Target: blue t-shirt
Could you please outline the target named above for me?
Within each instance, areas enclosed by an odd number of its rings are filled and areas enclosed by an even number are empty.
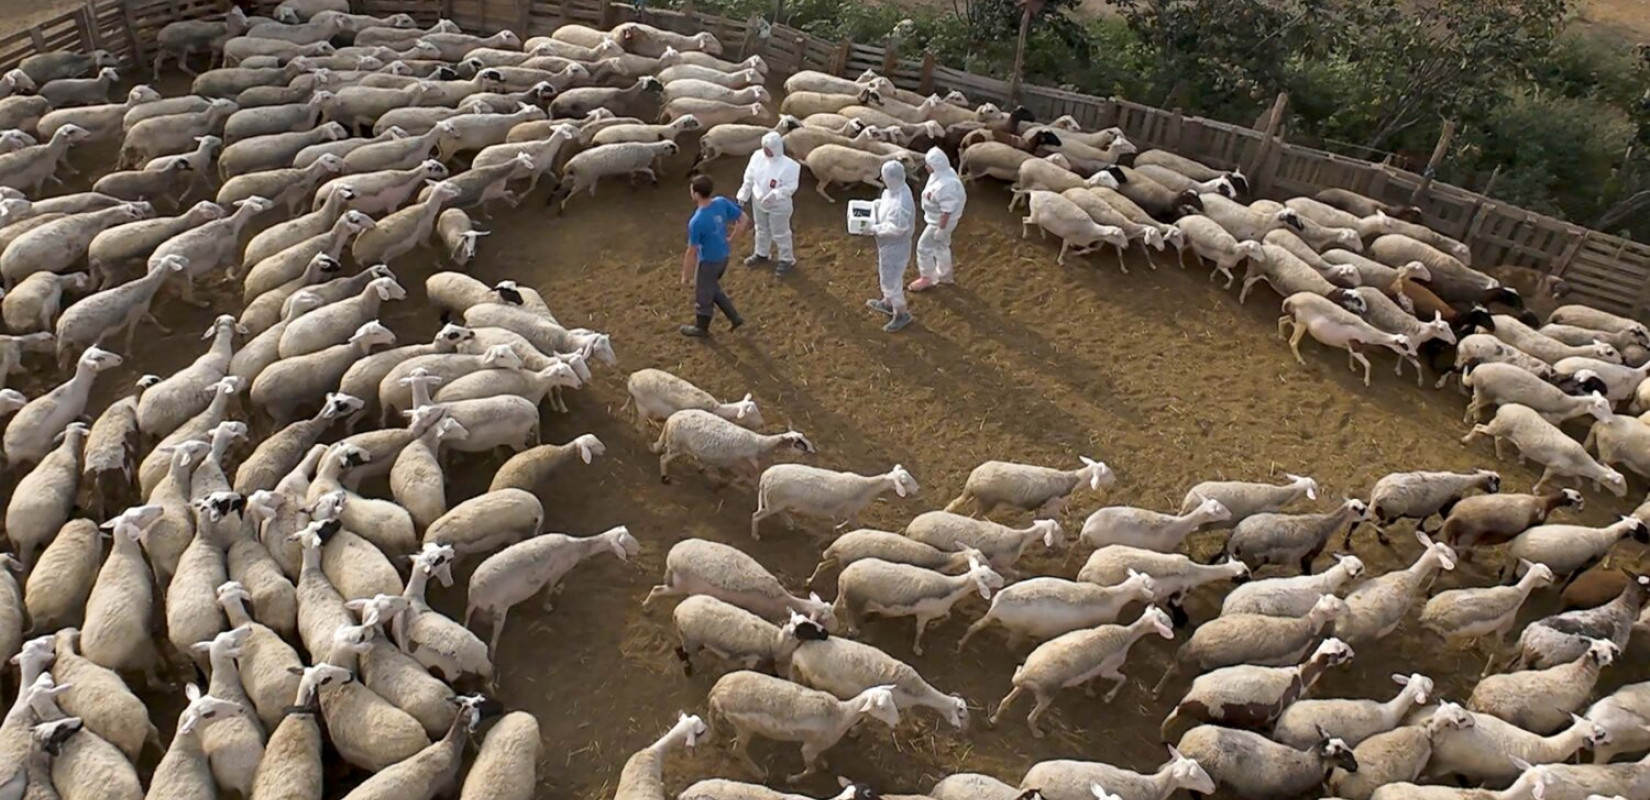
[[[727,239],[728,225],[738,220],[742,212],[737,204],[723,196],[717,196],[707,205],[695,211],[688,224],[688,243],[698,249],[698,259],[703,262],[723,261],[729,258],[730,250]]]

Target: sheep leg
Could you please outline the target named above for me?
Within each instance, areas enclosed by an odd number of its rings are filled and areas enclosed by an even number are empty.
[[[959,640],[957,646],[957,652],[961,652],[965,647],[967,643],[972,636],[988,627],[994,620],[989,612],[984,616],[975,622],[966,630],[964,635]]]
[[[787,783],[794,784],[826,769],[827,765],[822,753],[825,748],[819,747],[815,742],[804,742],[801,747],[801,751],[805,766],[804,771],[787,777]]]
[[[1112,702],[1120,691],[1125,685],[1127,680],[1119,668],[1113,668],[1102,672],[1097,678],[1105,678],[1113,681],[1113,686],[1102,698],[1103,702],[1108,703]]]
[[[732,748],[734,755],[740,759],[752,773],[762,780],[766,779],[767,773],[754,760],[749,753],[749,746],[750,734],[734,723],[735,734]]]
[[[1033,687],[1032,691],[1035,699],[1034,707],[1027,717],[1027,722],[1034,737],[1039,739],[1044,738],[1045,734],[1038,722],[1043,713],[1049,708],[1052,703],[1053,696],[1052,692],[1046,694]]]
[[[1121,273],[1125,275],[1129,274],[1129,273],[1124,260],[1124,249],[1123,245],[1118,245],[1116,249],[1117,251],[1118,261]]]
[[[1022,239],[1028,238],[1029,232],[1029,227],[1033,222],[1033,217],[1027,216],[1022,218]]]
[[[669,463],[674,460],[677,454],[668,450],[660,456],[659,466],[660,480],[662,484],[670,484],[670,479],[668,472]]]
[[[916,623],[915,635],[913,643],[913,653],[917,655],[923,655],[923,650],[921,646],[921,640],[926,628],[935,619],[922,616],[916,616]]]
[[[1169,682],[1176,673],[1179,665],[1178,656],[1170,663],[1157,684],[1153,688],[1152,693],[1154,700],[1158,697]]]
[[[826,180],[822,180],[816,183],[815,189],[818,194],[829,202],[834,204],[837,201],[826,192],[826,188],[830,185],[830,181]]]
[[[812,585],[814,582],[833,560],[829,556],[821,560],[805,583],[805,585]]]
[[[494,619],[492,625],[492,633],[489,641],[488,652],[489,658],[492,658],[497,651],[498,645],[505,623],[508,610],[508,606],[500,609],[494,613]]]
[[[1369,360],[1362,354],[1355,351],[1349,350],[1351,357],[1364,366],[1364,383],[1366,387],[1371,386],[1371,374],[1372,366]]]
[[[998,723],[1000,717],[1024,691],[1024,687],[1019,685],[1015,685],[1007,696],[1005,696],[996,709],[990,716],[988,720],[993,727]]]
[[[1298,363],[1304,366],[1306,363],[1300,352],[1300,344],[1307,332],[1306,326],[1295,323],[1293,332],[1290,338],[1290,347]]]
[[[751,533],[753,540],[761,540],[759,529],[761,521],[777,512],[764,507],[759,494],[758,503],[758,507],[752,515],[751,520]]]
[[[675,596],[681,593],[674,585],[674,577],[667,574],[665,583],[653,587],[642,604],[644,611],[656,597],[662,597]]]

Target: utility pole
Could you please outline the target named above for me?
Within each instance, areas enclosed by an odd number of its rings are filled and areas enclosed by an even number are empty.
[[[1015,4],[1022,12],[1019,27],[1015,60],[1010,83],[1009,100],[1018,104],[1023,71],[1023,64],[1030,24],[1033,16],[1041,11],[1047,0],[1015,0]]]

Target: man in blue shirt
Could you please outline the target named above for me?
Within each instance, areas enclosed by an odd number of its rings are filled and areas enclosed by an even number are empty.
[[[734,202],[725,197],[715,196],[713,181],[708,175],[697,175],[690,181],[690,194],[697,207],[688,224],[688,245],[683,257],[681,283],[694,289],[696,319],[694,324],[681,326],[680,333],[687,337],[702,338],[709,336],[709,326],[716,309],[720,308],[730,323],[730,329],[738,329],[744,321],[720,286],[730,256],[729,225],[734,224],[732,236],[740,236],[749,226],[749,220]]]

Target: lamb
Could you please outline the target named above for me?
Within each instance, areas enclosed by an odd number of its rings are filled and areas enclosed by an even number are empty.
[[[1467,445],[1480,436],[1493,436],[1498,457],[1504,457],[1503,441],[1511,441],[1522,460],[1531,459],[1544,466],[1545,470],[1533,489],[1538,492],[1552,480],[1561,477],[1571,477],[1592,481],[1597,488],[1607,487],[1618,497],[1625,496],[1626,484],[1621,473],[1594,460],[1583,447],[1531,409],[1517,404],[1507,404],[1499,407],[1489,423],[1476,425],[1461,441]]]
[[[72,421],[78,419],[85,410],[95,378],[100,372],[117,367],[123,362],[120,356],[93,346],[81,355],[71,378],[42,395],[31,400],[16,412],[5,431],[3,445],[7,463],[14,467],[38,463],[50,452],[58,434],[67,429]]]
[[[1283,666],[1299,662],[1319,639],[1346,610],[1346,603],[1333,595],[1322,595],[1305,616],[1296,618],[1249,614],[1223,615],[1199,627],[1180,649],[1153,690],[1155,698],[1182,667],[1205,672],[1215,668],[1243,664],[1265,666]]]
[[[857,561],[845,568],[838,579],[838,595],[833,607],[836,618],[844,620],[850,633],[854,632],[867,611],[884,617],[913,616],[916,622],[913,652],[922,655],[921,638],[930,622],[949,618],[953,605],[975,590],[988,601],[992,591],[1003,586],[1003,578],[976,558],[970,561],[969,571],[959,576],[950,576],[906,564],[893,563],[870,558]]]
[[[1509,363],[1490,362],[1470,365],[1462,373],[1461,384],[1472,389],[1472,399],[1462,421],[1472,423],[1481,422],[1485,411],[1494,406],[1513,403],[1527,407],[1555,426],[1568,420],[1589,415],[1602,422],[1612,416],[1608,399],[1597,393],[1580,396],[1572,395],[1522,368]]]
[[[1180,230],[1197,258],[1212,262],[1214,270],[1210,275],[1210,281],[1218,274],[1225,275],[1227,279],[1225,287],[1229,289],[1236,280],[1231,270],[1246,259],[1253,263],[1265,264],[1270,258],[1259,241],[1239,241],[1217,222],[1205,216],[1194,214],[1182,217],[1176,221],[1175,227]]]
[[[1086,693],[1092,694],[1091,681],[1102,677],[1115,683],[1102,700],[1109,703],[1127,681],[1120,670],[1135,642],[1153,632],[1166,639],[1173,639],[1173,631],[1167,613],[1150,606],[1133,622],[1127,625],[1111,624],[1073,631],[1040,645],[1015,670],[1012,689],[998,705],[989,720],[995,726],[1003,713],[1020,695],[1029,690],[1037,703],[1026,719],[1035,738],[1042,738],[1045,734],[1037,722],[1061,689],[1083,685]]]
[[[771,621],[787,618],[789,611],[795,610],[829,629],[835,628],[837,623],[831,606],[812,594],[807,598],[795,597],[788,593],[770,573],[751,557],[733,547],[698,539],[687,539],[672,546],[667,556],[664,582],[652,589],[643,603],[644,610],[656,597],[707,594],[753,612]]]
[[[1268,579],[1245,584],[1228,593],[1222,604],[1221,615],[1247,613],[1294,617],[1308,614],[1321,596],[1336,594],[1346,583],[1364,573],[1364,562],[1357,557],[1336,555],[1337,563],[1322,573],[1285,578]]]
[[[1236,560],[1242,561],[1255,571],[1269,564],[1292,565],[1298,561],[1301,574],[1309,574],[1313,562],[1336,533],[1349,523],[1353,526],[1367,519],[1367,506],[1362,500],[1346,499],[1337,510],[1321,514],[1291,515],[1268,513],[1253,515],[1236,525],[1226,543],[1225,554]]]
[[[1179,516],[1126,506],[1113,506],[1102,508],[1092,513],[1085,521],[1079,538],[1085,543],[1099,548],[1114,544],[1120,544],[1162,552],[1173,552],[1180,548],[1187,536],[1205,525],[1224,521],[1229,518],[1229,512],[1218,500],[1205,500],[1188,513]]]
[[[1065,470],[1001,461],[986,461],[972,470],[960,495],[945,507],[946,512],[956,513],[972,506],[981,515],[988,514],[1001,505],[1007,505],[1029,511],[1042,518],[1053,518],[1058,516],[1074,491],[1086,484],[1091,492],[1115,484],[1115,476],[1107,464],[1079,456],[1082,466],[1073,470]]]
[[[50,542],[67,521],[74,505],[79,475],[81,454],[88,432],[87,425],[73,421],[62,431],[60,443],[17,483],[5,511],[6,534],[16,551],[22,568],[26,569],[32,566],[37,549]]]
[[[1515,585],[1445,591],[1433,596],[1426,604],[1420,617],[1420,623],[1452,644],[1464,640],[1474,640],[1493,633],[1498,644],[1515,622],[1518,610],[1537,587],[1550,584],[1554,578],[1553,572],[1545,565],[1522,562],[1526,570]]]
[[[1610,641],[1594,641],[1582,655],[1571,662],[1540,670],[1486,676],[1476,685],[1466,707],[1472,710],[1492,715],[1523,729],[1541,735],[1554,733],[1567,726],[1574,712],[1582,707],[1590,696],[1603,668],[1609,666],[1621,651]]]
[[[1429,589],[1439,569],[1453,570],[1455,566],[1455,551],[1448,544],[1432,541],[1425,533],[1418,530],[1415,535],[1425,549],[1408,568],[1393,570],[1365,581],[1352,589],[1346,596],[1347,611],[1336,620],[1335,635],[1350,643],[1361,645],[1385,637],[1398,627],[1418,594]]]
[[[1048,550],[1057,550],[1065,545],[1064,531],[1056,520],[1039,519],[1026,529],[1014,529],[991,521],[974,519],[941,511],[923,513],[912,520],[903,531],[904,535],[916,541],[941,549],[956,549],[971,547],[984,553],[995,570],[1009,576],[1017,575],[1013,567],[1032,542],[1041,539]]]
[[[1304,750],[1276,743],[1257,733],[1204,724],[1189,731],[1179,741],[1180,750],[1205,768],[1216,785],[1228,788],[1236,796],[1258,800],[1271,800],[1300,796],[1316,790],[1336,767],[1355,774],[1359,766],[1351,748],[1341,739],[1326,736]]]
[[[810,631],[805,629],[812,624],[794,613],[785,635],[798,640],[789,659],[788,672],[790,679],[803,685],[828,692],[839,699],[847,700],[874,686],[883,685],[891,690],[896,707],[901,711],[916,707],[926,707],[934,710],[956,729],[967,730],[969,720],[966,701],[958,695],[947,695],[932,686],[912,667],[870,645],[827,635],[816,626]]]
[[[1155,582],[1148,575],[1130,570],[1128,578],[1115,586],[1100,586],[1085,582],[1074,582],[1052,577],[1039,577],[1018,582],[996,594],[987,614],[970,626],[958,642],[958,652],[963,649],[970,637],[996,622],[1008,630],[1010,647],[1015,648],[1027,635],[1035,640],[1048,640],[1071,631],[1115,622],[1125,607],[1135,601],[1150,603],[1157,599]]]
[[[1608,733],[1594,723],[1572,715],[1572,724],[1559,733],[1544,737],[1524,730],[1488,714],[1469,711],[1474,721],[1473,726],[1451,731],[1434,739],[1432,757],[1423,775],[1430,778],[1455,776],[1479,783],[1502,784],[1516,779],[1520,769],[1511,759],[1534,764],[1561,763],[1584,747],[1600,745],[1608,739]]]
[[[1416,691],[1386,707],[1371,701],[1300,701],[1327,669],[1345,664],[1353,658],[1352,648],[1332,637],[1320,643],[1309,658],[1300,664],[1283,667],[1263,667],[1244,664],[1220,668],[1198,677],[1161,726],[1160,732],[1164,739],[1177,738],[1191,726],[1204,723],[1264,732],[1278,727],[1272,738],[1284,744],[1300,747],[1299,740],[1312,741],[1322,734],[1321,717],[1363,739],[1365,729],[1387,729],[1397,724]],[[1418,676],[1417,689],[1430,690],[1431,680]],[[1325,712],[1331,708],[1344,710],[1344,717]],[[1401,684],[1409,680],[1395,675]]]
[[[872,687],[849,700],[840,700],[826,693],[801,687],[784,680],[746,671],[739,671],[722,676],[710,690],[707,702],[710,723],[724,722],[735,730],[735,754],[756,774],[764,773],[745,751],[754,735],[784,741],[799,741],[806,770],[787,778],[787,782],[794,783],[825,768],[822,753],[838,741],[862,718],[870,717],[892,728],[897,726],[900,716],[890,686]]]
[[[1181,754],[1174,746],[1169,745],[1170,759],[1152,773],[1144,775],[1102,763],[1070,760],[1053,760],[1038,762],[1028,769],[1021,782],[1021,788],[1035,791],[1049,800],[1096,800],[1090,791],[1091,785],[1103,781],[1124,800],[1165,800],[1181,788],[1203,794],[1213,793],[1216,785],[1197,762]]]
[[[1241,562],[1233,561],[1210,565],[1197,564],[1185,555],[1167,554],[1120,545],[1114,545],[1096,550],[1078,573],[1077,579],[1102,586],[1115,586],[1125,581],[1130,571],[1138,571],[1151,577],[1156,585],[1154,591],[1159,602],[1167,606],[1177,626],[1186,624],[1188,618],[1182,606],[1184,598],[1192,589],[1209,582],[1227,579],[1241,579],[1249,574],[1248,567]]]
[[[693,656],[706,649],[723,660],[736,664],[743,669],[769,668],[778,671],[787,670],[791,654],[805,637],[818,638],[826,635],[821,627],[797,614],[783,629],[750,612],[709,595],[694,595],[679,603],[672,614],[680,644],[675,651],[687,676],[693,675]]]
[[[1122,262],[1122,250],[1127,246],[1127,239],[1120,227],[1098,224],[1078,205],[1054,192],[1033,190],[1026,193],[1029,197],[1029,214],[1022,219],[1022,238],[1027,237],[1030,225],[1038,225],[1044,234],[1052,233],[1061,239],[1061,247],[1057,263],[1063,266],[1066,253],[1074,249],[1077,256],[1099,249],[1100,245],[1109,244],[1118,249],[1120,266]]]
[[[684,455],[690,455],[705,468],[734,469],[747,466],[750,474],[756,474],[763,458],[781,447],[790,447],[804,454],[817,452],[811,442],[800,433],[793,431],[775,435],[756,434],[705,410],[691,408],[672,413],[666,422],[657,441],[649,449],[660,454],[660,481],[669,484],[668,467],[670,462]]]
[[[899,465],[883,475],[867,476],[838,472],[797,464],[780,464],[769,467],[762,473],[758,489],[758,506],[752,516],[751,529],[753,539],[760,539],[759,528],[762,519],[783,513],[789,519],[795,513],[829,518],[839,529],[853,523],[859,512],[891,488],[900,498],[915,496],[921,489],[909,472]]]

